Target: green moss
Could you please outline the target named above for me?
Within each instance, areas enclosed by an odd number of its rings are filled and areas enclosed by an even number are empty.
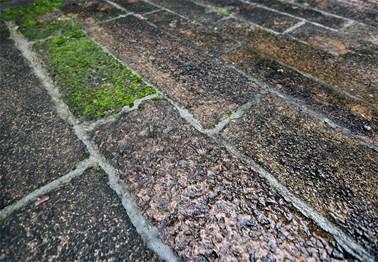
[[[212,7],[211,7],[209,11],[225,17],[227,17],[231,15],[231,14],[230,10],[226,8]]]
[[[38,21],[32,26],[25,26],[20,28],[21,31],[27,38],[32,40],[45,38],[54,34],[54,33],[61,32],[65,32],[74,30],[82,28],[77,24],[73,23],[72,21],[66,20],[47,20],[45,21]]]
[[[152,98],[151,97],[151,101],[156,102],[163,100],[165,100],[165,98],[161,96],[156,96]]]
[[[230,111],[225,114],[229,117],[231,117],[233,113],[233,112],[234,111]]]
[[[7,221],[6,218],[0,217],[0,225],[2,225],[6,224]]]
[[[55,36],[48,40],[43,44],[37,43],[37,47],[41,47],[45,50],[52,73],[57,76],[58,83],[64,88],[65,100],[75,115],[89,120],[103,117],[109,112],[115,111],[124,106],[131,106],[135,100],[151,94],[155,94],[155,90],[152,86],[147,86],[141,79],[104,51],[79,30],[72,30],[62,35]]]
[[[38,17],[46,14],[62,5],[62,0],[35,0],[34,3],[28,4],[24,6],[6,9],[0,14],[0,18],[10,21],[10,20],[14,20],[17,24],[24,35],[30,39],[34,39],[43,38],[48,36],[57,31],[71,25],[69,25],[68,21],[60,21],[56,19],[52,20],[48,20],[40,21]]]
[[[3,10],[0,16],[0,18],[7,20],[25,19],[29,19],[45,14],[49,12],[55,8],[59,8],[62,5],[63,1],[61,0],[35,0],[33,3],[25,5],[25,6],[10,8]]]

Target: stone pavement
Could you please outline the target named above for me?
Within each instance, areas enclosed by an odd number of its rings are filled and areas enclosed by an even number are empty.
[[[378,255],[378,4],[373,0],[179,0],[115,0],[111,1],[35,0],[35,4],[13,0],[0,3],[0,67],[0,174],[1,188],[0,261],[40,260],[215,261],[317,261],[349,260],[374,261]]]

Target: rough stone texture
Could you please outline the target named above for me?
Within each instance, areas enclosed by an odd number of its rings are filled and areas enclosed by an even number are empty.
[[[335,55],[347,55],[355,60],[373,65],[376,65],[376,61],[378,61],[378,45],[373,43],[368,37],[360,37],[360,35],[356,36],[356,33],[361,31],[359,30],[353,31],[349,27],[348,32],[343,31],[339,32],[335,32],[310,24],[305,24],[289,34],[293,36],[314,46],[319,47]]]
[[[86,152],[84,146],[77,138],[69,126],[59,118],[47,93],[33,74],[29,66],[20,53],[14,46],[13,41],[7,39],[9,33],[4,24],[0,20],[0,140],[0,209],[10,204],[25,195],[72,170],[79,161],[86,159]]]
[[[190,42],[202,50],[208,51],[211,54],[216,56],[217,55],[228,51],[238,46],[238,42],[230,38],[228,38],[205,26],[193,23],[190,21],[172,13],[165,11],[161,11],[145,16],[149,21],[158,26],[160,30],[169,32],[169,33],[186,40]]]
[[[223,18],[222,14],[218,14],[212,10],[205,7],[197,4],[189,0],[182,0],[178,1],[174,0],[152,0],[150,1],[160,6],[168,9],[183,16],[188,18],[205,24],[209,23],[213,23]]]
[[[344,17],[353,19],[371,25],[378,26],[378,3],[374,0],[357,0],[349,1],[327,0],[294,0],[295,3],[301,4],[307,6],[313,7],[318,9],[324,11]]]
[[[227,113],[232,111],[249,100],[260,88],[234,69],[226,66],[223,60],[210,58],[207,53],[193,47],[190,43],[182,41],[163,32],[140,18],[133,16],[129,16],[89,29],[90,34],[108,48],[116,55],[144,77],[160,88],[176,101],[191,111],[194,116],[206,127],[211,126],[226,117]]]
[[[104,1],[88,0],[90,1],[76,1],[70,0],[65,2],[62,8],[61,8],[64,14],[77,19],[81,22],[87,25],[91,25],[97,22],[105,20],[116,17],[123,14],[127,13],[117,8]]]
[[[378,66],[360,64],[358,60],[351,59],[346,56],[335,56],[326,52],[282,35],[275,35],[268,32],[251,26],[232,19],[228,19],[218,26],[223,33],[230,37],[234,36],[237,40],[242,41],[245,45],[241,48],[246,54],[252,50],[272,59],[296,68],[324,81],[327,83],[364,100],[375,106],[378,106],[378,92],[376,88],[378,85]]]
[[[94,139],[103,153],[118,168],[122,180],[126,183],[138,206],[144,214],[159,230],[164,240],[171,245],[184,260],[204,261],[208,260],[213,261],[219,259],[223,261],[266,259],[271,261],[288,259],[296,260],[348,258],[346,253],[326,233],[300,214],[288,203],[261,180],[256,173],[226,152],[225,149],[212,142],[185,123],[182,119],[166,101],[148,102],[138,110],[123,116],[115,123],[105,125],[94,132]]]
[[[228,1],[226,0],[218,0],[214,1],[208,0],[204,2],[218,7],[232,10],[233,14],[246,20],[256,24],[270,29],[281,33],[295,24],[301,20],[266,9],[237,0]]]
[[[294,98],[299,102],[303,103],[309,108],[325,116],[341,126],[346,127],[353,133],[362,137],[368,142],[378,145],[378,110],[362,101],[347,96],[336,89],[317,82],[299,73],[292,69],[282,65],[275,61],[259,54],[253,50],[248,49],[248,51],[242,50],[238,50],[222,56],[226,61],[230,61],[236,66],[253,77],[268,83],[272,88],[286,95],[290,98]]]
[[[309,21],[317,23],[331,28],[338,29],[342,28],[348,20],[337,17],[325,14],[316,10],[298,5],[295,5],[281,1],[277,0],[248,0],[249,2],[263,5],[281,12],[287,13],[297,17],[303,18]]]
[[[299,197],[304,199],[319,211],[341,226],[371,252],[377,255],[378,243],[378,153],[363,146],[359,146],[352,140],[340,134],[329,130],[325,125],[314,120],[287,106],[287,104],[279,98],[268,95],[255,104],[251,108],[242,118],[234,121],[224,130],[223,136],[244,153],[268,170]]]
[[[52,260],[69,261],[157,261],[156,257],[145,246],[142,240],[131,223],[116,194],[106,185],[107,177],[103,172],[91,170],[62,188],[49,194],[49,200],[38,206],[32,204],[23,208],[0,225],[0,261],[48,261]]]
[[[159,8],[155,6],[150,4],[143,1],[137,0],[113,0],[115,1],[112,1],[116,3],[127,10],[132,12],[141,14],[154,11],[159,9]]]

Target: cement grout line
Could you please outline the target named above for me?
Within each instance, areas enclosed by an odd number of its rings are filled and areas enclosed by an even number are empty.
[[[3,220],[10,216],[12,213],[18,210],[27,205],[39,197],[57,189],[58,189],[64,185],[68,184],[73,179],[83,174],[88,168],[96,166],[96,161],[91,157],[84,160],[77,164],[76,168],[72,171],[58,178],[39,188],[28,194],[19,200],[12,204],[0,210],[0,220]]]
[[[302,21],[299,22],[285,30],[282,34],[287,34],[292,32],[304,25],[306,24],[306,22],[302,20]]]
[[[374,258],[361,246],[346,234],[336,225],[331,222],[320,213],[290,192],[287,187],[282,184],[271,174],[258,164],[252,159],[244,155],[222,138],[213,138],[219,143],[223,145],[230,153],[247,163],[255,171],[263,178],[267,181],[267,183],[289,202],[293,204],[293,206],[305,216],[312,220],[321,228],[332,235],[339,244],[348,252],[354,256],[354,257],[363,261],[374,261]]]
[[[145,2],[156,7],[160,9],[161,12],[163,10],[176,15],[184,19],[189,20],[194,23],[197,24],[202,24],[202,23],[195,21],[193,21],[188,18],[173,11],[160,5],[159,5],[148,0],[143,0],[143,2]]]
[[[125,12],[129,12],[128,10],[124,8],[120,5],[112,1],[108,0],[102,0],[116,8]]]
[[[122,183],[118,176],[117,171],[98,151],[97,147],[90,142],[86,135],[86,132],[77,125],[75,120],[64,103],[60,98],[59,93],[53,85],[47,81],[48,77],[44,75],[45,72],[33,58],[33,53],[28,49],[28,45],[22,44],[27,41],[19,36],[15,37],[14,29],[12,36],[18,44],[18,47],[27,59],[31,62],[33,69],[37,72],[41,69],[43,71],[36,74],[39,76],[55,102],[58,111],[62,110],[60,115],[64,117],[72,124],[77,135],[86,145],[91,155],[109,176],[109,184],[117,193],[121,195],[123,204],[138,231],[153,250],[163,258],[172,261],[177,260],[171,249],[160,241],[156,229],[149,226],[144,218],[135,207],[135,203],[131,199],[126,188]],[[315,221],[320,227],[329,232],[350,252],[358,257],[368,260],[372,260],[371,256],[360,246],[351,239],[342,231],[317,212],[309,207],[302,201],[291,194],[288,189],[279,182],[269,173],[264,169],[253,162],[248,163],[255,168],[259,175],[267,180],[271,186],[296,207],[301,213]],[[169,100],[181,116],[193,127],[210,138],[215,139],[217,143],[226,147],[228,151],[243,159],[243,155],[223,140],[217,140],[216,136],[211,134],[202,128],[202,127],[189,111],[177,105],[174,101],[169,99]]]
[[[296,16],[291,14],[279,11],[260,4],[248,2],[244,0],[239,0],[247,4],[261,8],[267,10],[280,14],[286,16],[302,21],[304,21],[308,23],[316,25],[320,27],[325,28],[332,31],[337,32],[340,30],[338,29],[332,28],[306,19],[301,17]]]
[[[294,106],[298,109],[300,109],[307,114],[321,121],[326,123],[330,127],[339,131],[350,138],[356,140],[360,145],[365,146],[369,148],[378,152],[378,147],[371,142],[366,140],[365,138],[358,135],[354,135],[352,131],[345,127],[341,126],[322,114],[310,109],[305,105],[299,101],[292,99],[274,89],[264,82],[253,77],[241,70],[236,68],[235,66],[232,66],[235,70],[242,74],[255,83],[260,86],[272,93],[284,99],[290,106]],[[205,129],[200,123],[188,110],[182,108],[165,94],[159,90],[155,89],[162,95],[178,110],[180,110],[181,114],[194,126],[199,130],[204,133],[213,135],[222,130],[227,126],[230,121],[229,117],[228,117],[217,124],[215,128]],[[290,66],[277,61],[278,63],[295,71],[308,78],[328,87],[329,87],[325,82],[299,70]],[[114,55],[105,47],[89,36],[93,40],[106,52],[132,71],[133,73],[137,75],[143,79],[141,75],[130,67],[123,61]],[[360,101],[364,102],[363,100],[348,93],[344,91],[337,91],[354,99]],[[154,84],[145,81],[148,85],[155,86]],[[336,90],[334,88],[330,87],[333,90]]]
[[[109,184],[112,189],[116,190],[117,194],[122,196],[122,204],[136,229],[146,243],[148,247],[152,249],[162,260],[171,261],[177,261],[175,254],[169,246],[163,243],[159,236],[157,229],[150,225],[148,221],[143,216],[130,196],[122,182],[118,176],[117,170],[102,156],[97,147],[89,139],[86,131],[77,124],[78,122],[62,99],[58,89],[48,75],[35,53],[30,49],[28,41],[15,29],[13,24],[8,22],[7,24],[11,34],[11,38],[15,41],[16,47],[20,50],[23,55],[29,62],[31,67],[44,86],[54,103],[59,116],[64,120],[71,124],[76,135],[85,145],[91,157],[107,174],[109,179]]]
[[[78,124],[79,127],[87,132],[87,133],[92,131],[97,128],[103,125],[114,122],[119,119],[119,118],[122,114],[130,112],[138,109],[140,105],[144,103],[145,101],[149,101],[155,98],[159,97],[159,95],[157,94],[152,94],[154,95],[149,95],[142,98],[134,101],[133,106],[127,106],[123,107],[120,111],[109,115],[105,117],[95,121],[81,122],[83,123]]]
[[[340,125],[336,123],[332,120],[323,114],[315,111],[316,110],[311,109],[305,104],[299,100],[288,96],[280,92],[271,86],[270,84],[263,81],[255,78],[234,66],[232,66],[235,70],[242,74],[253,82],[260,86],[269,92],[275,95],[284,99],[289,106],[301,111],[310,116],[320,121],[326,123],[330,127],[335,130],[340,132],[349,138],[355,140],[359,144],[363,146],[367,147],[377,152],[378,152],[378,146],[377,146],[367,139],[359,135],[355,135],[350,129]]]

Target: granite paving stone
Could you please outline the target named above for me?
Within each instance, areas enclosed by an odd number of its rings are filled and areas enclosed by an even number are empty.
[[[6,28],[4,23],[0,21],[0,122],[0,179],[1,183],[0,198],[0,208],[7,206],[27,194],[55,179],[71,171],[81,161],[88,157],[84,145],[77,138],[69,125],[60,119],[49,96],[34,74],[26,61],[14,45],[14,42],[9,39],[9,32]]]
[[[297,69],[323,81],[339,89],[363,100],[375,107],[377,106],[377,99],[378,95],[376,87],[378,84],[378,67],[375,65],[368,65],[363,63],[359,63],[359,59],[350,59],[350,57],[341,55],[337,56],[331,54],[319,48],[316,48],[284,35],[276,35],[271,33],[233,19],[227,19],[218,24],[216,27],[228,37],[235,37],[235,39],[242,42],[245,45],[239,49],[247,55],[252,50],[279,62]]]
[[[294,193],[309,203],[327,217],[343,228],[376,256],[378,241],[378,201],[378,153],[364,146],[359,145],[353,140],[329,129],[324,123],[314,120],[302,113],[291,108],[280,98],[270,95],[266,95],[258,102],[252,106],[242,118],[232,121],[222,134],[228,141],[246,155],[268,170]]]
[[[205,52],[194,47],[191,43],[179,40],[155,27],[139,17],[129,16],[96,27],[90,28],[89,33],[98,41],[107,47],[115,55],[144,77],[168,94],[172,98],[187,109],[206,127],[210,127],[225,118],[229,112],[236,110],[240,106],[249,101],[257,93],[262,89],[250,81],[242,74],[231,68],[221,59],[211,57]]]
[[[74,1],[70,0],[65,2],[61,9],[64,13],[66,15],[77,19],[81,22],[87,25],[93,25],[94,23],[102,21],[119,16],[127,13],[115,7],[104,1],[89,0],[83,1]]]
[[[174,0],[151,0],[151,2],[167,9],[187,18],[197,21],[197,22],[206,24],[209,23],[213,23],[223,18],[223,16],[214,11],[203,6],[197,4],[190,0],[182,0],[178,1]]]
[[[231,155],[223,148],[189,126],[164,99],[147,103],[138,110],[125,114],[116,122],[100,127],[93,132],[93,138],[101,151],[117,168],[123,182],[129,186],[129,190],[142,212],[160,232],[164,241],[171,245],[183,260],[206,261],[222,260],[226,261],[241,260],[246,261],[258,259],[283,260],[305,260],[311,257],[329,260],[333,258],[346,259],[351,257],[326,233],[298,212],[287,202],[270,188],[253,170]]]
[[[357,38],[355,34],[350,27],[347,32],[343,31],[335,32],[310,24],[305,24],[289,34],[292,36],[306,42],[311,45],[319,47],[335,55],[347,55],[360,63],[365,63],[377,66],[376,65],[376,61],[378,60],[378,44],[374,44],[369,38],[360,33]],[[357,31],[360,32],[361,28]]]
[[[324,26],[331,27],[329,28],[339,29],[343,27],[346,23],[348,19],[343,19],[339,17],[334,16],[325,14],[317,10],[312,9],[297,5],[293,5],[293,4],[278,0],[248,0],[248,2],[259,4],[276,10],[282,12],[290,14],[297,17],[303,18],[309,21],[318,23]]]
[[[232,10],[233,15],[240,17],[248,21],[264,27],[281,33],[293,26],[301,20],[294,18],[287,15],[283,14],[263,8],[238,0],[226,1],[228,0],[207,0],[202,2],[207,4],[216,6],[220,8],[224,8]]]
[[[318,9],[329,13],[356,20],[357,21],[377,27],[378,25],[378,3],[374,0],[357,0],[349,1],[327,0],[294,0],[293,2],[306,6]]]
[[[209,52],[212,55],[216,56],[229,51],[238,46],[239,44],[238,42],[230,38],[228,38],[205,26],[198,24],[192,22],[177,15],[163,10],[152,14],[146,15],[145,16],[148,20],[150,22],[159,27],[160,30],[169,32],[169,33],[186,40],[190,42],[202,50]]]
[[[290,99],[294,98],[298,102],[330,119],[337,124],[350,130],[354,134],[362,137],[368,142],[378,145],[378,114],[377,109],[359,100],[348,96],[329,86],[320,83],[312,79],[301,74],[294,70],[258,53],[254,50],[248,49],[248,51],[244,50],[237,50],[224,55],[223,58],[253,77],[270,84],[270,87],[274,90],[284,94]]]
[[[73,180],[68,184],[57,190],[50,193],[48,201],[37,206],[33,204],[28,205],[9,217],[6,221],[0,224],[0,261],[49,261],[53,260],[64,261],[158,261],[157,257],[146,247],[127,215],[117,195],[107,184],[107,176],[101,171],[92,170],[86,172],[80,177]]]
[[[117,3],[118,4],[122,7],[131,12],[141,14],[154,11],[159,10],[159,8],[153,5],[143,1],[139,0],[114,0],[113,2]]]

